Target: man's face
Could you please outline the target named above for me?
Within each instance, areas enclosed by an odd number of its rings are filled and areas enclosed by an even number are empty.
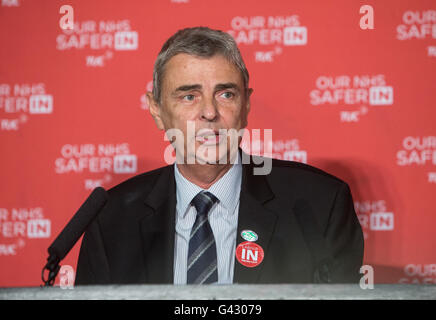
[[[222,55],[216,55],[210,58],[205,58],[184,54],[178,54],[170,59],[166,64],[161,91],[161,101],[160,105],[153,101],[150,92],[148,95],[150,111],[159,129],[163,130],[178,129],[182,132],[184,137],[183,142],[179,140],[172,144],[178,151],[182,148],[184,149],[184,162],[188,156],[197,156],[197,160],[202,159],[200,163],[209,162],[212,158],[217,164],[220,159],[227,158],[232,150],[232,158],[235,151],[234,145],[239,146],[240,138],[233,136],[233,150],[230,149],[230,136],[219,135],[221,129],[235,129],[235,133],[246,127],[249,108],[249,98],[246,94],[242,75],[240,71]],[[187,125],[188,121],[195,125],[195,134],[188,135]],[[199,154],[198,150],[206,151]]]

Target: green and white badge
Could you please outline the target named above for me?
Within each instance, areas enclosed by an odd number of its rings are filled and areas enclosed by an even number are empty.
[[[258,240],[258,236],[254,231],[248,230],[243,230],[241,233],[242,238],[247,241],[254,242]]]

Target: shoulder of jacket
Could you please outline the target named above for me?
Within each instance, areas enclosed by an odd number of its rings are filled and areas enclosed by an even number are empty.
[[[327,184],[332,184],[337,185],[346,184],[343,180],[321,169],[308,164],[302,163],[300,162],[270,158],[271,162],[272,169],[269,175],[269,179],[288,179],[297,180],[301,182],[323,182]],[[265,157],[253,156],[256,162],[254,163],[265,163]]]
[[[113,187],[108,190],[109,198],[113,200],[123,200],[129,202],[139,197],[145,197],[152,189],[155,183],[157,178],[166,170],[171,170],[172,166],[169,165],[136,175],[120,183]]]

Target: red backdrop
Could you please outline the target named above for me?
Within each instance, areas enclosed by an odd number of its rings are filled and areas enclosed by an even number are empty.
[[[185,27],[203,25],[227,31],[235,37],[250,72],[253,95],[248,129],[272,129],[273,157],[309,163],[338,176],[350,184],[357,212],[365,234],[365,263],[375,267],[375,283],[436,283],[435,227],[436,165],[436,40],[436,5],[435,1],[351,1],[347,0],[317,1],[186,0],[126,1],[68,1],[0,0],[0,178],[0,286],[32,286],[40,284],[41,269],[47,256],[46,249],[95,186],[101,185],[107,189],[136,174],[165,165],[163,154],[167,144],[148,112],[144,95],[151,87],[153,63],[164,41],[177,30]],[[58,23],[63,16],[59,11],[65,3],[74,9],[75,30],[63,30]],[[362,5],[372,5],[375,29],[363,29],[360,23],[366,12],[359,12]],[[76,267],[80,241],[62,263]],[[253,148],[262,149],[262,139]]]

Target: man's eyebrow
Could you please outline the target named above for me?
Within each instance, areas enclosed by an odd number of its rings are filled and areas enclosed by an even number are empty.
[[[215,87],[215,91],[218,91],[228,89],[234,89],[239,90],[239,88],[237,84],[233,83],[223,83],[221,84],[217,84]]]
[[[199,84],[194,84],[192,85],[184,85],[177,87],[174,91],[174,93],[177,93],[181,91],[184,92],[184,91],[197,90],[202,88],[203,87]]]
[[[184,92],[194,90],[198,90],[202,89],[202,86],[199,84],[194,84],[192,85],[183,85],[178,87],[174,90],[173,94],[176,94],[180,92]],[[219,91],[227,89],[235,89],[239,91],[239,88],[237,84],[230,82],[228,83],[221,83],[216,85],[215,87],[215,91]]]

